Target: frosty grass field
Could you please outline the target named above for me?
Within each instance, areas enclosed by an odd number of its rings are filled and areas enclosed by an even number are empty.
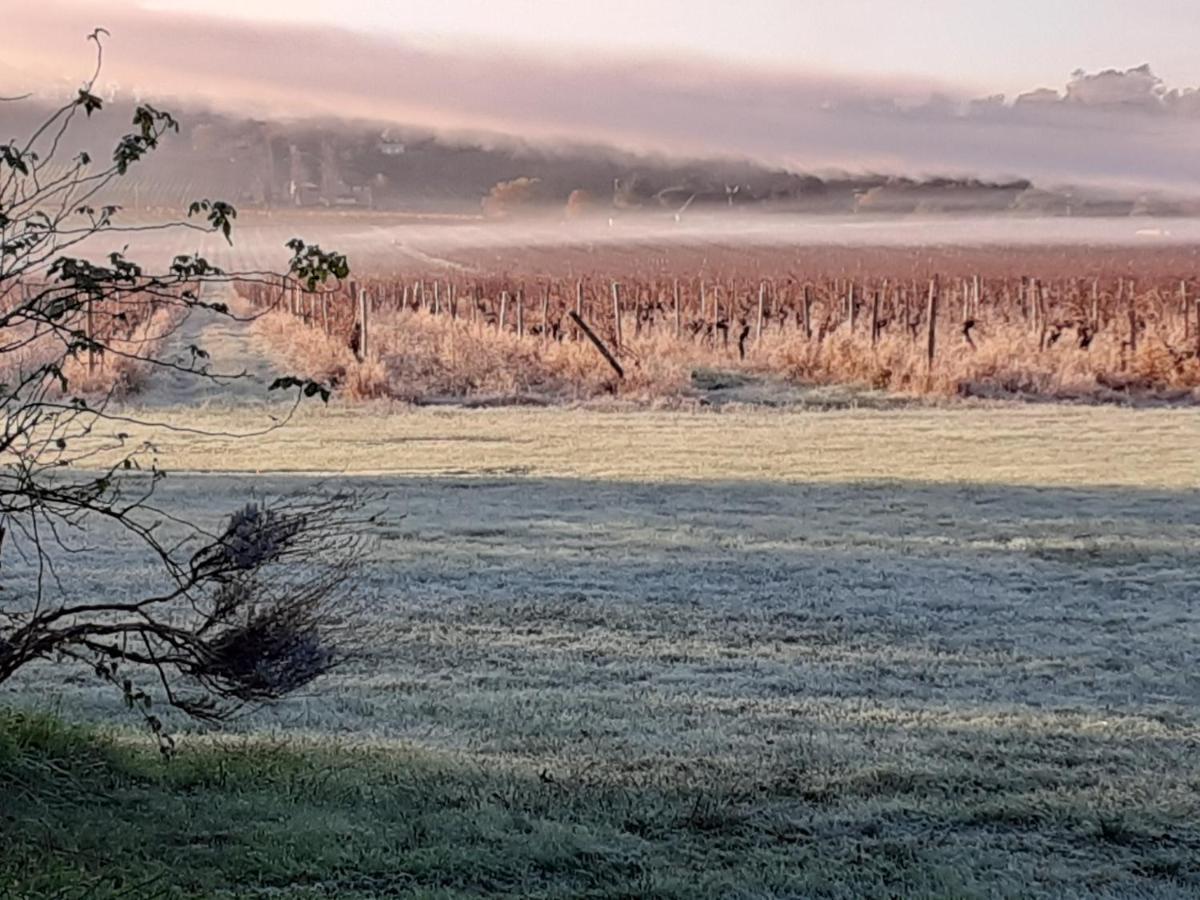
[[[212,522],[252,494],[275,495],[345,481],[389,492],[387,516],[362,577],[361,656],[305,695],[241,719],[228,735],[184,735],[181,758],[164,768],[123,731],[119,766],[103,745],[112,797],[95,805],[95,852],[135,834],[105,816],[165,816],[165,843],[138,851],[142,867],[203,896],[254,889],[290,896],[459,896],[485,890],[517,896],[1193,896],[1200,888],[1200,707],[1196,660],[1200,541],[1200,423],[1191,411],[1012,407],[683,414],[573,410],[414,411],[336,407],[302,412],[291,426],[260,439],[164,437],[164,504]],[[108,718],[117,697],[84,675],[68,682],[49,669],[7,687],[3,703],[53,708],[69,719]],[[111,588],[139,575],[118,544],[86,582]],[[189,412],[191,424],[252,425],[261,411]],[[161,792],[163,782],[189,785],[182,798]],[[91,832],[72,825],[75,852]]]
[[[387,496],[355,610],[346,610],[361,653],[307,693],[207,734],[173,718],[181,751],[164,764],[131,716],[121,722],[119,697],[85,673],[42,668],[4,685],[0,708],[51,711],[88,731],[3,712],[0,897],[466,897],[485,893],[518,897],[1190,897],[1200,892],[1200,676],[1194,663],[1200,627],[1200,420],[1192,410],[1008,404],[686,412],[573,409],[414,409],[337,405],[304,407],[287,426],[253,438],[156,430],[163,508],[212,526],[247,499],[354,484]],[[207,432],[253,432],[286,407],[237,390],[212,396],[163,376],[142,396],[140,417]],[[81,592],[120,590],[154,571],[117,535],[106,550],[59,572]],[[268,373],[246,330],[201,322],[195,335],[221,361]]]

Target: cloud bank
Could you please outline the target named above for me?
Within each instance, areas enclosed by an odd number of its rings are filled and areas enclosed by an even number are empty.
[[[917,177],[1030,178],[1044,185],[1079,184],[1200,194],[1200,105],[1195,94],[1166,91],[1146,70],[1075,77],[1065,94],[1033,91],[1010,104],[998,98],[975,102],[952,86],[845,78],[820,73],[754,69],[692,59],[589,59],[574,61],[480,47],[431,47],[347,31],[305,26],[261,26],[197,15],[119,9],[103,11],[53,0],[25,10],[0,33],[0,92],[62,80],[63,72],[87,73],[89,48],[81,38],[99,24],[109,29],[104,78],[127,92],[205,100],[221,109],[287,117],[338,115],[445,129],[490,130],[531,140],[604,143],[642,152],[743,157],[800,171],[870,171]]]

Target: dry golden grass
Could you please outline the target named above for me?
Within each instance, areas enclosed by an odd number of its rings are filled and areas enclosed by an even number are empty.
[[[503,332],[482,323],[455,322],[423,312],[381,312],[372,317],[372,346],[370,360],[359,362],[347,344],[279,310],[259,318],[256,327],[270,351],[278,355],[284,368],[333,383],[348,399],[390,398],[410,402],[452,398],[579,400],[618,392],[616,376],[592,346],[580,341],[555,341]],[[654,337],[634,339],[625,347],[626,377],[618,389],[623,396],[640,399],[682,395],[688,388],[691,369],[712,356],[701,347]]]
[[[939,329],[934,366],[927,365],[925,330],[916,341],[898,334],[883,335],[872,348],[868,334],[840,329],[820,343],[782,335],[764,344],[769,367],[795,379],[816,383],[854,383],[907,394],[931,393],[948,396],[1023,397],[1048,399],[1111,400],[1127,397],[1200,401],[1200,360],[1177,349],[1183,344],[1182,336],[1148,327],[1134,353],[1111,335],[1099,334],[1086,350],[1079,347],[1075,333],[1068,332],[1052,345],[1039,347],[1040,336],[1017,324],[999,323],[973,332],[973,349],[957,329]]]
[[[98,396],[127,397],[139,391],[153,374],[154,364],[146,360],[155,358],[181,318],[181,311],[175,307],[161,306],[131,328],[127,334],[104,337],[103,342],[109,352],[97,353],[91,362],[86,352],[67,357],[61,363],[67,390],[52,385],[56,392],[76,396]],[[9,326],[4,329],[4,342],[14,348],[0,353],[0,383],[15,385],[39,368],[62,359],[64,350],[63,336],[52,332],[36,333],[28,326]],[[53,383],[54,377],[46,376]]]
[[[254,325],[254,332],[280,361],[282,368],[335,385],[339,390],[340,396],[357,400],[388,396],[389,388],[386,371],[381,363],[375,360],[360,362],[348,346],[328,336],[318,329],[306,326],[300,320],[280,311],[273,311],[258,318]]]
[[[87,356],[71,357],[63,371],[73,392],[87,394],[110,394],[116,397],[124,397],[135,394],[142,389],[153,376],[155,365],[146,359],[157,358],[160,350],[181,318],[181,310],[163,307],[136,327],[128,337],[113,337],[106,342],[112,352],[99,356],[90,372]]]
[[[850,408],[818,412],[747,409],[700,413],[656,410],[615,412],[585,408],[511,409],[414,408],[381,402],[361,404],[306,404],[286,427],[251,437],[234,436],[261,431],[269,422],[263,408],[155,410],[142,416],[209,435],[121,425],[137,439],[153,439],[162,466],[173,471],[226,472],[314,472],[413,476],[512,476],[643,482],[685,481],[852,482],[929,482],[1056,486],[1098,485],[1189,490],[1200,488],[1200,419],[1192,410],[1050,405],[980,404],[883,410]]]
[[[848,384],[905,395],[1012,397],[1093,401],[1162,400],[1193,402],[1200,400],[1200,358],[1186,350],[1182,330],[1148,322],[1132,353],[1115,328],[1101,333],[1082,349],[1076,331],[1064,329],[1053,343],[1022,324],[1001,321],[980,324],[972,332],[973,347],[954,322],[939,327],[934,366],[927,363],[927,333],[886,332],[872,345],[868,326],[852,330],[846,325],[807,340],[797,328],[768,327],[758,342],[736,325],[731,336],[693,336],[686,328],[678,338],[672,324],[638,327],[633,315],[625,317],[620,357],[626,375],[621,381],[587,341],[501,331],[491,323],[456,320],[422,311],[384,310],[371,317],[371,351],[368,361],[358,362],[348,343],[279,310],[266,314],[256,326],[268,349],[287,369],[334,383],[350,399],[388,398],[412,402],[463,399],[574,401],[615,394],[633,401],[655,402],[697,395],[694,372],[712,370],[811,385]]]

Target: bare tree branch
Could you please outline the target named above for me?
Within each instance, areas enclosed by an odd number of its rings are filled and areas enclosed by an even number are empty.
[[[313,291],[332,290],[349,272],[345,257],[293,239],[287,272],[226,272],[198,254],[177,255],[158,268],[135,262],[123,248],[96,259],[82,252],[98,239],[174,231],[232,237],[236,209],[220,200],[199,199],[175,222],[128,224],[118,222],[119,207],[97,204],[108,186],[132,172],[179,125],[169,113],[142,104],[103,167],[81,153],[63,171],[52,166],[71,130],[103,111],[103,102],[93,92],[102,68],[104,28],[87,36],[95,45],[95,68],[74,99],[51,113],[25,141],[0,145],[0,576],[0,683],[36,660],[85,665],[120,690],[127,705],[139,711],[167,753],[174,745],[152,708],[151,695],[134,684],[135,671],[150,675],[169,705],[204,719],[220,719],[247,705],[276,700],[320,677],[343,658],[348,645],[330,610],[345,602],[373,523],[364,494],[321,488],[299,500],[250,502],[212,530],[155,502],[156,489],[167,474],[155,462],[152,442],[131,443],[127,433],[107,428],[126,424],[195,435],[214,432],[139,418],[112,406],[117,386],[82,388],[81,365],[126,365],[179,373],[220,386],[245,377],[245,372],[213,372],[204,348],[192,346],[190,361],[166,358],[163,345],[196,311],[239,319],[224,303],[210,300],[212,289],[247,282]],[[115,533],[132,542],[158,572],[157,584],[99,585],[73,583],[62,570],[61,561],[94,553]],[[329,397],[327,387],[287,376],[272,386],[296,391],[284,413],[245,437],[286,425],[305,396]]]

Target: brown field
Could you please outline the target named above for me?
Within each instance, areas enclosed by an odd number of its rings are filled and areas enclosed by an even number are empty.
[[[1151,281],[1195,278],[1200,271],[1200,245],[1192,243],[1090,245],[1060,242],[1020,244],[861,245],[840,243],[793,244],[717,237],[711,240],[659,240],[651,242],[572,242],[568,233],[562,244],[503,244],[447,248],[438,256],[472,273],[500,273],[527,279],[546,277],[567,278],[608,276],[717,277],[757,282],[758,278],[812,280],[848,277],[871,280],[942,277],[1002,279],[1024,276],[1052,279],[1125,277]],[[383,259],[368,258],[365,274],[400,274],[400,269],[389,269]],[[431,276],[437,267],[427,267],[425,272],[405,267],[404,274]]]

